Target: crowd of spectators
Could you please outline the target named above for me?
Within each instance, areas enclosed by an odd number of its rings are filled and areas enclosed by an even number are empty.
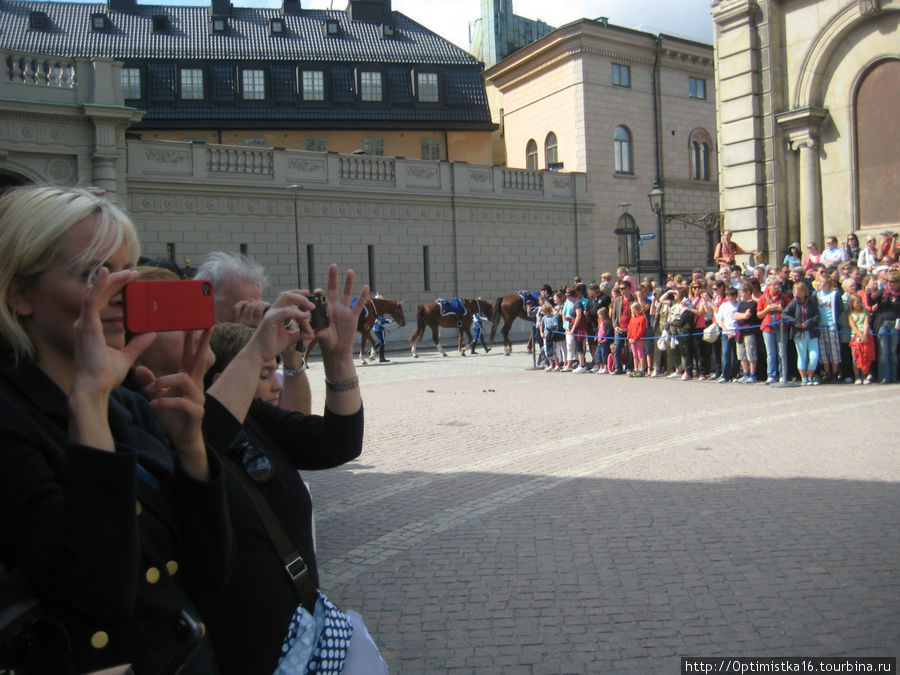
[[[854,232],[839,244],[836,237],[828,237],[823,251],[812,241],[803,255],[798,242],[790,244],[781,264],[767,265],[755,251],[741,268],[732,256],[718,256],[718,271],[695,270],[689,275],[669,274],[661,285],[652,276],[637,280],[627,268],[620,267],[615,274],[602,274],[599,282],[586,284],[578,277],[566,286],[543,294],[535,329],[542,342],[540,362],[545,371],[659,377],[670,379],[769,384],[792,381],[808,386],[843,383],[894,383],[898,381],[898,333],[900,329],[900,247],[894,234],[884,232],[881,243],[871,234],[863,247]]]

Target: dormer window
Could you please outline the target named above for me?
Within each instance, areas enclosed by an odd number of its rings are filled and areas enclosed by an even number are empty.
[[[324,28],[326,36],[333,37],[338,36],[340,31],[339,22],[335,19],[326,19],[325,21]]]
[[[286,33],[286,29],[285,20],[280,17],[276,17],[269,20],[269,36],[279,35],[283,35]]]
[[[357,84],[359,99],[364,102],[379,102],[383,101],[382,81],[382,73],[379,71],[359,71]]]
[[[395,27],[391,24],[380,24],[380,30],[381,38],[386,39],[393,38],[395,34]]]
[[[106,14],[100,13],[91,14],[91,30],[96,31],[104,31],[109,29],[110,25],[109,18]]]
[[[35,31],[41,31],[49,29],[50,25],[49,18],[46,13],[39,11],[32,11],[29,15],[29,29]]]
[[[157,14],[152,16],[152,33],[164,33],[168,31],[169,27],[169,17],[164,14]]]
[[[212,17],[210,27],[212,32],[220,34],[228,32],[228,21],[226,17],[214,16],[216,17]]]
[[[417,100],[422,103],[436,103],[440,101],[440,92],[439,77],[437,73],[431,72],[416,72],[414,78],[414,83]]]

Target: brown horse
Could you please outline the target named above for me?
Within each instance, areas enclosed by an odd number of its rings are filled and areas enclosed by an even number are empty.
[[[531,323],[534,319],[533,315],[529,315],[529,310],[520,294],[511,294],[499,297],[493,302],[493,319],[490,337],[492,344],[502,319],[503,325],[501,330],[504,341],[504,353],[510,356],[512,349],[512,343],[508,336],[516,317]]]
[[[367,362],[364,353],[367,339],[371,346],[368,358],[374,360],[376,341],[371,332],[377,316],[388,315],[401,327],[406,326],[406,320],[402,305],[404,301],[395,301],[382,298],[370,298],[367,302],[365,307],[366,311],[360,314],[357,329],[361,336],[360,358],[364,366]]]
[[[458,350],[461,356],[465,356],[465,345],[472,341],[471,327],[473,314],[480,311],[491,321],[493,315],[491,304],[487,301],[477,298],[467,298],[462,300],[466,313],[461,317],[441,315],[439,303],[433,302],[418,305],[416,312],[417,328],[410,340],[412,356],[418,358],[417,345],[422,338],[426,327],[431,327],[434,345],[445,358],[447,354],[441,346],[439,340],[439,327],[457,328],[458,334]],[[468,337],[468,342],[463,341],[464,335]]]
[[[388,315],[401,327],[406,326],[406,319],[402,306],[404,301],[397,301],[380,298],[370,298],[366,303],[364,312],[359,315],[357,329],[361,336],[360,357],[363,365],[368,364],[364,353],[367,340],[371,345],[369,359],[375,359],[375,340],[371,333],[376,317],[382,315]],[[318,340],[312,339],[306,349],[304,359],[309,359],[309,355]]]

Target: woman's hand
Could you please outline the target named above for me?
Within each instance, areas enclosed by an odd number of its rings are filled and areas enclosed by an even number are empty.
[[[210,364],[208,357],[212,328],[204,330],[196,344],[192,331],[185,331],[181,372],[157,378],[148,367],[140,366],[135,370],[135,377],[144,389],[160,424],[172,442],[179,460],[187,473],[199,480],[209,480],[209,467],[201,428],[204,411],[203,377]]]
[[[267,362],[289,349],[301,339],[311,340],[315,335],[309,326],[308,321],[313,304],[309,301],[304,293],[298,290],[281,292],[276,301],[265,313],[258,324],[257,329],[247,345],[257,353],[260,359],[260,364]]]
[[[69,437],[72,442],[112,452],[116,449],[108,421],[109,393],[122,382],[135,360],[155,340],[155,333],[139,334],[121,350],[107,344],[101,314],[127,284],[137,279],[137,273],[132,271],[111,272],[105,266],[85,292],[80,316],[73,325],[74,372],[69,400]]]
[[[139,274],[130,270],[112,273],[105,267],[100,270],[93,283],[88,286],[84,299],[81,314],[74,324],[74,354],[75,372],[72,392],[80,394],[94,394],[106,396],[122,382],[136,359],[155,339],[156,333],[139,334],[121,350],[107,344],[101,317],[102,312],[127,284],[137,280]]]
[[[369,286],[363,286],[356,302],[351,309],[350,305],[353,295],[355,276],[351,269],[346,273],[342,292],[338,291],[338,266],[333,264],[329,267],[328,285],[325,294],[327,299],[329,312],[329,325],[315,332],[324,359],[334,356],[350,355],[352,359],[354,341],[356,336],[359,317],[369,298]]]

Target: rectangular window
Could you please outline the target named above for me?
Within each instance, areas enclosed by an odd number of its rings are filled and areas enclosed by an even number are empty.
[[[360,73],[360,100],[370,102],[378,102],[382,101],[382,76],[380,72],[365,71]]]
[[[425,245],[423,248],[423,267],[424,289],[426,291],[431,291],[430,274],[430,255],[429,246]]]
[[[690,98],[706,99],[706,80],[697,78],[689,77],[689,86]]]
[[[246,69],[242,71],[242,77],[241,81],[242,87],[242,98],[245,100],[265,100],[265,82],[264,71],[260,69]]]
[[[630,87],[630,66],[613,63],[612,66],[612,84],[615,86]]]
[[[324,101],[325,97],[324,84],[324,71],[302,71],[302,96],[304,101]]]
[[[202,100],[204,97],[204,90],[203,73],[202,69],[196,68],[184,68],[180,72],[181,99],[186,100]]]
[[[268,147],[266,137],[244,137],[243,140],[243,145],[250,147]]]
[[[417,97],[420,102],[440,102],[439,90],[438,75],[435,73],[417,73]]]
[[[304,147],[306,151],[315,152],[327,152],[327,138],[321,137],[308,137],[304,139]]]
[[[375,253],[373,245],[367,245],[367,256],[369,277],[368,282],[369,287],[374,294],[377,287],[375,281]]]
[[[383,156],[385,153],[385,147],[384,138],[378,137],[365,137],[363,143],[363,148],[366,155]]]
[[[421,158],[425,160],[441,160],[440,152],[441,148],[440,139],[428,138],[420,139],[421,153]]]
[[[141,78],[141,70],[138,68],[121,68],[121,79],[122,91],[124,99],[138,99],[142,98]]]

